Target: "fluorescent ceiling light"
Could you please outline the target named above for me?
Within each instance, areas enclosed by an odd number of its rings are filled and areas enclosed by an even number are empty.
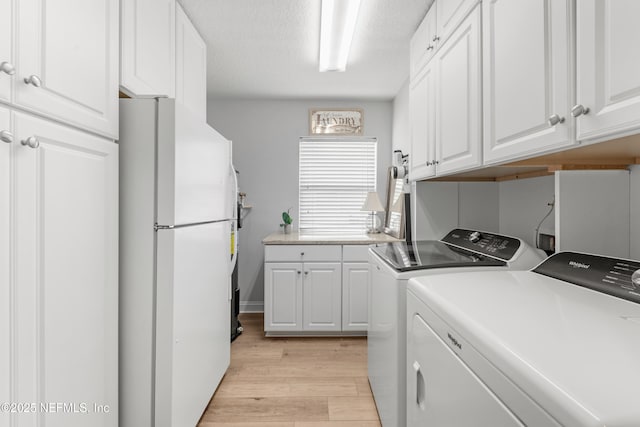
[[[332,71],[345,71],[360,6],[361,0],[322,0],[321,15],[321,30],[320,45],[319,68],[319,72]]]

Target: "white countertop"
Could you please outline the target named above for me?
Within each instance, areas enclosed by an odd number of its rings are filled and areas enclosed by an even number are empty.
[[[300,233],[296,231],[289,234],[285,234],[281,232],[275,232],[265,237],[261,242],[265,245],[297,245],[301,244],[314,245],[338,244],[368,245],[378,243],[396,242],[401,240],[383,233],[355,235],[351,236],[339,235],[317,235]]]

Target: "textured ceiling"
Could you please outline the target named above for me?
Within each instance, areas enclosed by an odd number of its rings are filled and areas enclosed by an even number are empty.
[[[186,12],[208,45],[208,96],[213,97],[256,98],[331,98],[393,99],[408,76],[409,41],[433,0],[363,0],[346,72],[318,73],[318,53],[321,0],[179,0]]]

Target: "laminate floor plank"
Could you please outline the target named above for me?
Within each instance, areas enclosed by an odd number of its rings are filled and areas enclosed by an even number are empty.
[[[367,374],[367,337],[265,337],[263,330],[263,314],[244,314],[239,318],[245,330],[231,345],[231,365],[197,427],[381,427],[369,385]]]

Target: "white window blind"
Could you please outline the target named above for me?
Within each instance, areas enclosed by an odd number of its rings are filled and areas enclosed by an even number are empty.
[[[377,144],[376,138],[301,138],[299,148],[299,229],[301,233],[318,234],[356,235],[364,233],[370,224],[370,212],[361,211],[368,191],[376,191]]]

